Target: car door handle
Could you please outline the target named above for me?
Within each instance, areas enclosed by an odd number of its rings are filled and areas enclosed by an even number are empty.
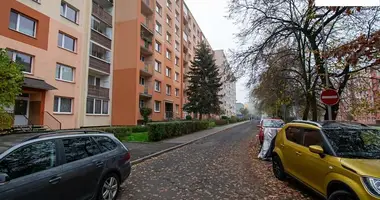
[[[104,163],[102,162],[104,161],[93,161],[94,164],[98,167],[102,167]]]
[[[49,182],[51,184],[57,184],[59,181],[60,183],[61,177],[54,177],[50,179]]]
[[[297,156],[301,156],[303,154],[301,153],[297,151],[298,152],[295,152]]]
[[[286,146],[284,144],[280,144],[281,148],[282,147]]]

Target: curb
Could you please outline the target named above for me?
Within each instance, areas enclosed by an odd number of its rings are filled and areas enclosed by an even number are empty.
[[[208,135],[203,136],[192,140],[175,146],[170,148],[159,151],[149,155],[143,157],[135,160],[133,161],[131,161],[131,165],[135,165],[150,159],[158,156],[167,152],[169,152],[182,147],[190,144],[195,142],[199,140],[215,134],[223,131],[228,130],[235,127],[249,122],[250,121],[245,121],[247,122],[240,123],[222,130],[217,131]]]

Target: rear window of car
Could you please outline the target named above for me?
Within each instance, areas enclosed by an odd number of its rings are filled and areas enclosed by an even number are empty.
[[[102,152],[110,151],[115,149],[117,148],[117,144],[110,138],[106,136],[96,136],[92,138],[98,143],[98,144]]]
[[[269,119],[265,120],[263,122],[263,127],[274,128],[281,128],[283,127],[285,123],[281,120]]]

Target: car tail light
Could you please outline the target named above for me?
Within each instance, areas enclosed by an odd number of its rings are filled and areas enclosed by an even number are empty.
[[[129,150],[124,156],[123,159],[125,161],[129,161],[131,157]]]

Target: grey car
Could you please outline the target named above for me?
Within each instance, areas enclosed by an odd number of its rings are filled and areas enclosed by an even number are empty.
[[[30,139],[9,149],[0,155],[0,200],[7,200],[76,200],[89,199],[112,200],[116,199],[120,184],[129,176],[131,169],[129,150],[116,138],[112,134],[102,133],[91,133],[87,134],[69,133],[51,134],[41,135]]]

